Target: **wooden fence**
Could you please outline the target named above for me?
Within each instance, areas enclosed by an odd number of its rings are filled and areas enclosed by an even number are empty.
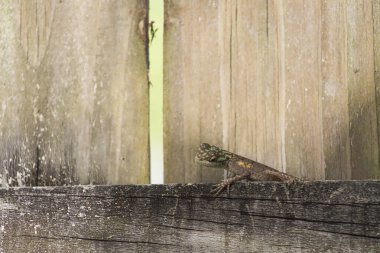
[[[380,178],[379,159],[379,131],[380,37],[380,0],[346,1],[342,0],[328,1],[206,1],[166,0],[165,5],[165,75],[164,106],[165,128],[165,182],[208,182],[217,180],[223,172],[197,167],[192,159],[200,142],[210,142],[292,174],[313,179],[351,179]],[[0,67],[0,93],[2,104],[0,111],[0,152],[2,185],[49,185],[102,183],[147,183],[149,174],[148,133],[148,90],[146,50],[147,1],[66,1],[52,0],[48,1],[5,1],[1,2]]]
[[[203,142],[209,142],[295,175],[312,179],[351,179],[380,178],[379,155],[379,133],[380,37],[380,1],[276,1],[272,0],[244,1],[206,1],[166,0],[165,5],[165,87],[164,94],[165,140],[165,182],[209,182],[218,180],[223,172],[196,166],[193,159],[197,146]],[[147,1],[9,1],[1,2],[0,47],[0,93],[2,104],[0,111],[0,151],[2,185],[38,185],[147,183],[149,179],[148,128],[148,90],[146,50]]]
[[[379,156],[380,78],[380,0],[350,0],[316,1],[270,0],[204,1],[166,0],[165,5],[164,105],[165,143],[165,182],[215,181],[223,172],[200,168],[194,164],[193,157],[200,142],[208,142],[225,148],[294,175],[311,179],[353,179],[380,178]]]
[[[233,185],[230,192],[216,197],[210,194],[211,184],[172,185],[62,186],[77,184],[140,184],[149,182],[148,89],[147,33],[148,21],[148,2],[139,0],[53,0],[21,1],[0,0],[0,177],[0,252],[118,252],[135,251],[176,252],[180,251],[213,252],[229,251],[254,252],[377,252],[380,247],[380,181],[308,181],[291,184],[275,182],[259,182]],[[312,179],[380,179],[379,158],[380,110],[380,0],[303,0],[234,0],[165,0],[164,102],[165,182],[209,182],[218,180],[224,172],[195,166],[193,159],[198,145],[203,142],[212,143],[295,175]],[[9,187],[34,185],[51,187]]]

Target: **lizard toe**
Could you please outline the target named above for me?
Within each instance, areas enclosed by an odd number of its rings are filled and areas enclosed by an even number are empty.
[[[225,190],[225,188],[229,186],[230,185],[228,181],[229,180],[223,180],[221,183],[214,185],[212,190],[211,191],[212,194],[214,194],[214,196],[217,196]]]

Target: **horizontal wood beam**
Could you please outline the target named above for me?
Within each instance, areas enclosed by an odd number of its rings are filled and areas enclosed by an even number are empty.
[[[173,252],[194,251],[221,252],[225,251],[238,252],[292,252],[296,251],[311,252],[376,252],[380,247],[380,181],[316,181],[291,184],[268,182],[239,183],[232,186],[229,194],[225,193],[217,197],[210,195],[211,184],[198,184],[98,186],[48,187],[29,187],[0,189],[0,252],[85,252],[115,252],[138,251]]]

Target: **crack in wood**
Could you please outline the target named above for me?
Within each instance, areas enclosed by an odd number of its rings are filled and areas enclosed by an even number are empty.
[[[303,201],[305,200],[300,198],[289,200],[291,199],[284,200],[286,199],[277,199],[273,198],[273,199],[266,198],[262,198],[234,197],[228,197],[230,198],[225,197],[221,197],[217,196],[216,199],[225,199],[229,201],[235,201],[233,200],[239,201],[243,200],[254,201],[259,201],[263,202],[265,201],[270,202],[274,202],[283,204],[302,205],[302,206],[309,205],[315,205],[336,206],[341,206],[354,207],[365,208],[366,205],[373,205],[377,206],[378,204],[380,207],[380,202],[378,203],[373,203],[375,202],[369,203],[332,203],[313,201]]]
[[[221,222],[209,220],[199,219],[192,218],[176,217],[176,215],[166,214],[164,214],[160,213],[155,216],[164,216],[164,217],[168,216],[176,218],[182,220],[193,221],[197,221],[207,223],[219,224],[226,225],[247,226],[246,225],[248,224],[242,223],[235,223]]]
[[[350,233],[334,231],[325,230],[315,229],[305,228],[305,230],[313,231],[318,232],[328,233],[333,234],[338,234],[351,236],[367,238],[376,239],[380,239],[380,235],[378,236],[363,235]]]
[[[360,223],[354,222],[334,221],[314,220],[307,219],[303,218],[291,217],[280,216],[261,214],[240,210],[222,209],[211,209],[209,210],[214,210],[230,212],[234,212],[239,213],[243,215],[256,217],[271,218],[288,220],[295,221],[302,221],[316,223],[322,223],[338,225],[343,224],[370,226],[372,226],[377,227],[380,223]]]
[[[61,236],[63,235],[53,237],[45,236],[33,235],[19,234],[13,236],[18,237],[25,237],[42,239],[53,240],[76,240],[95,241],[99,242],[122,243],[141,244],[148,244],[164,246],[176,246],[175,244],[161,243],[152,242],[144,241],[133,241],[121,240],[109,239],[89,238],[84,237],[66,236]]]
[[[156,225],[156,226],[161,227],[171,228],[176,229],[185,230],[194,231],[205,232],[209,232],[212,230],[198,229],[188,228],[176,226],[172,226],[159,224],[160,225]]]
[[[271,243],[271,246],[276,246],[281,248],[283,247],[295,249],[301,249],[305,250],[308,249],[304,247],[300,247],[290,244],[279,244]]]

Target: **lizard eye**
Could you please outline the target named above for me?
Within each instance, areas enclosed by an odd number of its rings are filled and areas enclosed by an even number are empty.
[[[206,143],[202,143],[199,148],[202,150],[206,150],[210,149],[211,146],[210,145]]]

